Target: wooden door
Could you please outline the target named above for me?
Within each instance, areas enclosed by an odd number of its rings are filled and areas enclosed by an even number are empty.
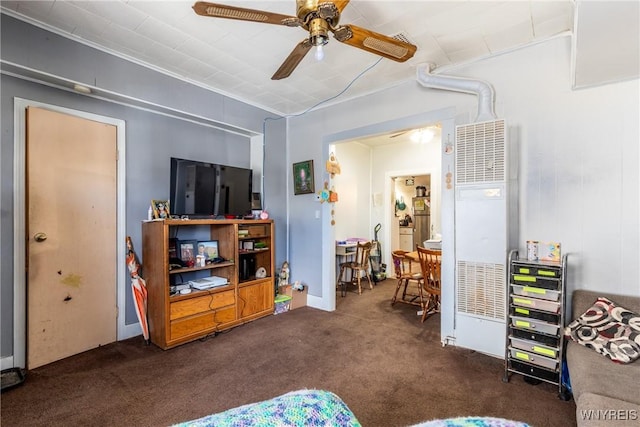
[[[116,168],[117,142],[115,126],[30,106],[27,110],[27,140],[26,144],[27,174],[27,367],[30,369],[115,341],[117,328],[116,285]]]

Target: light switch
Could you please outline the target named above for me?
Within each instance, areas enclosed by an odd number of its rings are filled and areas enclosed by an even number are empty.
[[[320,219],[320,210],[316,210],[315,213],[315,219]]]

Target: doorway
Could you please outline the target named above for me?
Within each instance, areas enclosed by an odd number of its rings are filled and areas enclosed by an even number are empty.
[[[26,239],[28,229],[27,218],[27,172],[25,167],[27,159],[27,137],[26,132],[27,108],[34,107],[91,121],[101,124],[115,127],[115,149],[110,163],[115,164],[115,205],[111,215],[114,225],[111,233],[114,247],[111,251],[115,253],[112,263],[115,273],[110,292],[114,296],[117,307],[110,308],[112,318],[117,315],[115,338],[119,340],[138,335],[125,325],[125,309],[126,305],[125,294],[126,272],[125,255],[125,167],[124,156],[116,153],[124,153],[125,145],[125,132],[124,121],[37,102],[16,98],[14,105],[15,124],[14,159],[15,168],[14,173],[14,271],[26,271],[28,266]],[[26,276],[16,274],[14,282],[14,341],[12,366],[27,368],[27,312],[28,300]],[[66,268],[55,270],[54,275],[59,281],[63,280],[72,287],[77,284],[78,275],[68,274],[74,272]],[[74,301],[74,295],[65,295],[62,299],[62,304]],[[47,240],[46,232],[39,239]],[[42,360],[33,364],[42,364]],[[64,301],[69,296],[70,300]]]
[[[440,220],[441,200],[441,126],[438,121],[415,128],[416,133],[428,128],[433,130],[433,135],[427,140],[413,140],[414,129],[389,132],[381,135],[369,136],[333,144],[328,150],[335,153],[341,166],[341,173],[330,181],[339,195],[339,201],[330,209],[334,212],[335,224],[332,228],[336,241],[355,237],[369,239],[377,237],[380,242],[382,251],[382,263],[386,264],[388,277],[393,275],[392,266],[391,251],[400,247],[400,229],[399,214],[414,216],[412,200],[416,193],[416,186],[429,187],[430,197],[434,206],[430,210],[429,225],[425,226],[424,234],[430,238],[432,233],[441,234]],[[395,209],[397,198],[405,198],[406,203],[401,212]],[[402,180],[402,196],[397,197],[399,190],[394,184]],[[377,224],[381,225],[378,233],[373,232]],[[425,216],[421,216],[417,219],[423,220]],[[412,246],[415,251],[412,234]]]

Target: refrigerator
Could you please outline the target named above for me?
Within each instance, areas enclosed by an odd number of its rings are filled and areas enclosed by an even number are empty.
[[[413,222],[414,229],[413,234],[413,244],[422,246],[424,245],[424,241],[430,239],[430,202],[429,197],[413,197],[412,200]]]

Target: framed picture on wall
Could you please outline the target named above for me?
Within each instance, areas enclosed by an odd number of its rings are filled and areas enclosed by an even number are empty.
[[[313,193],[315,192],[314,183],[314,179],[313,160],[302,161],[304,162],[293,163],[294,193],[296,195]]]

